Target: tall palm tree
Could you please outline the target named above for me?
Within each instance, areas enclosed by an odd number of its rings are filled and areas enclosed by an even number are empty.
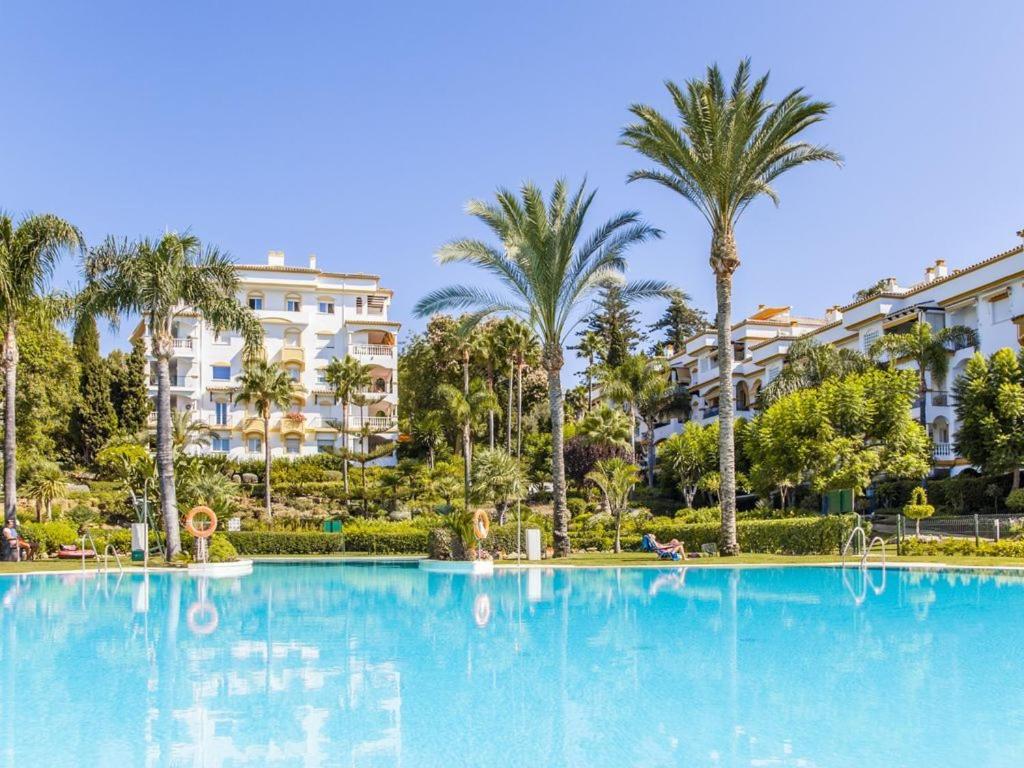
[[[617,457],[598,460],[593,470],[587,474],[586,478],[597,486],[601,492],[607,507],[615,519],[614,553],[621,553],[621,529],[622,517],[628,507],[629,497],[638,479],[638,468],[632,463]]]
[[[531,328],[516,317],[507,317],[503,319],[504,327],[503,348],[509,359],[509,412],[507,420],[506,450],[512,454],[512,379],[514,374],[516,381],[516,455],[521,457],[522,433],[522,383],[524,370],[527,365],[534,364],[539,355],[538,342]]]
[[[632,171],[629,181],[650,180],[675,192],[696,207],[711,228],[710,264],[716,281],[719,382],[720,456],[722,535],[721,550],[724,555],[739,553],[736,529],[733,358],[731,335],[731,300],[733,276],[740,264],[735,235],[736,222],[749,204],[762,195],[778,203],[772,182],[791,168],[819,161],[841,162],[841,157],[830,149],[799,140],[801,134],[828,114],[832,105],[811,99],[798,88],[775,103],[766,99],[767,74],[751,84],[749,59],[738,66],[731,88],[727,88],[717,65],[708,68],[704,79],[689,80],[683,88],[672,82],[666,83],[678,117],[678,126],[650,106],[635,104],[629,109],[638,121],[624,128],[621,141],[655,163],[655,168]]]
[[[784,396],[798,390],[819,386],[827,379],[865,372],[873,366],[872,359],[855,349],[840,349],[831,344],[819,344],[812,338],[802,338],[793,342],[788,351],[781,372],[758,393],[759,407],[763,410]]]
[[[106,316],[115,322],[120,314],[139,314],[150,331],[157,375],[157,468],[168,558],[174,557],[181,550],[179,521],[174,471],[173,428],[171,405],[170,361],[173,355],[173,321],[184,312],[198,312],[214,330],[239,330],[245,339],[246,358],[252,357],[262,346],[262,328],[254,313],[237,300],[239,282],[234,262],[224,253],[213,247],[203,247],[198,238],[190,234],[167,233],[157,240],[145,239],[135,242],[121,241],[109,238],[100,246],[91,250],[84,265],[87,282],[81,298],[83,310]]]
[[[463,285],[433,291],[419,301],[415,310],[419,317],[450,309],[474,309],[477,319],[497,313],[517,315],[535,329],[542,348],[542,363],[547,373],[552,432],[553,525],[556,552],[562,556],[569,554],[564,455],[564,405],[561,377],[566,339],[579,321],[580,310],[599,286],[620,277],[625,268],[624,253],[630,246],[660,236],[660,231],[642,222],[637,212],[620,213],[585,237],[584,227],[595,195],[582,185],[571,193],[564,180],[557,181],[547,201],[538,186],[524,183],[519,196],[507,190],[498,190],[496,202],[471,201],[466,210],[490,228],[501,244],[497,247],[479,240],[464,239],[450,242],[437,254],[440,263],[467,262],[498,279],[505,291],[499,294],[477,286]],[[624,284],[621,292],[625,301],[670,294],[670,286],[658,280]]]
[[[497,407],[497,400],[482,381],[475,379],[470,382],[468,393],[448,384],[438,385],[437,391],[446,406],[453,421],[460,426],[464,468],[464,486],[466,509],[470,508],[472,477],[472,461],[473,429],[475,424],[479,423],[483,416]]]
[[[325,380],[333,391],[335,402],[341,404],[341,414],[340,425],[345,452],[349,451],[348,418],[349,406],[364,392],[370,388],[372,383],[372,366],[362,363],[352,355],[346,355],[344,359],[332,358],[325,370]],[[349,491],[348,459],[343,452],[343,461],[342,465],[344,489],[347,498]]]
[[[589,442],[619,449],[624,452],[628,452],[631,444],[631,424],[629,419],[621,410],[613,408],[606,404],[602,404],[597,408],[586,415],[577,425],[577,433]]]
[[[272,518],[271,495],[271,478],[272,456],[270,444],[270,420],[274,407],[283,410],[289,407],[292,397],[294,383],[287,371],[277,363],[259,359],[248,364],[239,379],[239,390],[235,397],[235,402],[253,406],[263,422],[264,426],[263,442],[265,466],[264,495],[265,499],[265,517],[268,521]]]
[[[578,344],[574,348],[581,356],[587,360],[587,366],[585,370],[587,385],[587,396],[586,411],[591,411],[593,396],[593,377],[596,361],[604,356],[607,346],[603,337],[595,331],[587,331],[582,335]]]
[[[868,353],[874,357],[886,356],[893,363],[906,358],[914,363],[917,369],[919,381],[919,423],[927,429],[927,409],[928,379],[934,382],[944,379],[948,370],[950,356],[956,351],[968,347],[978,347],[980,340],[977,331],[966,326],[954,325],[935,331],[928,322],[917,321],[905,332],[882,335],[871,347]]]
[[[416,440],[427,449],[429,469],[434,470],[437,449],[445,440],[444,428],[440,412],[435,410],[422,412],[417,414],[412,425],[412,431]]]
[[[56,265],[65,251],[85,248],[81,232],[65,220],[51,214],[28,215],[15,224],[7,213],[0,211],[0,327],[0,347],[4,379],[4,519],[15,517],[17,512],[16,401],[19,354],[17,337],[19,324],[30,314],[38,310],[48,291],[49,282]]]
[[[632,461],[636,464],[636,454],[635,443],[639,414],[639,403],[643,390],[655,386],[662,381],[668,381],[667,366],[663,361],[652,360],[644,354],[627,356],[619,366],[614,368],[602,367],[600,378],[602,396],[625,407],[629,414],[632,434],[630,444],[630,456]]]
[[[645,442],[647,459],[646,474],[648,486],[653,488],[655,476],[656,448],[654,436],[655,426],[657,422],[675,401],[675,385],[669,380],[667,366],[660,360],[652,363],[652,367],[659,375],[650,377],[638,391],[635,401],[636,411],[646,426]]]

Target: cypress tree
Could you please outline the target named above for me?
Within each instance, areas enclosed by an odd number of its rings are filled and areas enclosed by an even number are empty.
[[[118,428],[123,433],[132,434],[142,431],[146,426],[146,420],[152,408],[152,402],[148,395],[147,374],[148,367],[144,342],[140,337],[132,341],[132,352],[126,355],[122,350],[115,350],[108,356],[107,365],[111,380],[111,400],[116,415]]]
[[[616,369],[632,353],[643,336],[637,327],[638,312],[632,309],[622,298],[620,285],[614,283],[608,283],[600,289],[595,300],[595,309],[588,319],[585,327],[581,332],[580,336],[591,330],[605,341],[601,363]]]
[[[84,463],[91,463],[96,453],[117,429],[117,419],[110,398],[110,375],[106,364],[99,352],[99,336],[94,317],[86,316],[79,320],[74,329],[73,342],[80,369],[79,386],[79,401],[72,415],[70,429],[71,444],[77,458]]]

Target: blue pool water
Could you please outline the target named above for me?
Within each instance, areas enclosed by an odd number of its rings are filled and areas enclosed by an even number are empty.
[[[1024,579],[1010,575],[893,572],[885,577],[821,568],[761,569],[610,569],[502,572],[491,578],[428,574],[409,566],[266,564],[247,577],[205,582],[182,575],[0,577],[0,766],[343,766],[359,768],[504,765],[615,768],[626,766],[1024,766]]]

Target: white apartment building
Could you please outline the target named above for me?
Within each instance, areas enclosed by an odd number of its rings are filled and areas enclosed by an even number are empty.
[[[732,326],[736,415],[750,417],[759,389],[779,374],[793,339],[810,336],[823,344],[866,351],[880,335],[901,331],[920,319],[937,329],[958,324],[976,329],[980,337],[980,351],[987,355],[1003,347],[1018,349],[1024,341],[1024,244],[1020,244],[974,264],[950,271],[941,258],[925,268],[922,281],[903,288],[891,277],[883,291],[869,298],[831,307],[823,319],[794,316],[788,306],[764,306]],[[717,336],[713,331],[692,336],[668,361],[673,380],[690,395],[690,419],[705,423],[717,418],[718,395]],[[974,348],[953,352],[945,381],[928,381],[927,426],[933,441],[937,466],[963,465],[952,449],[957,429],[951,392],[952,383],[963,371]],[[678,418],[655,426],[655,438],[657,442],[682,429]]]
[[[174,321],[174,356],[171,361],[172,409],[190,411],[210,428],[210,450],[236,458],[263,456],[263,440],[269,440],[274,456],[302,456],[330,450],[346,445],[359,450],[362,437],[352,433],[366,424],[370,427],[369,448],[398,440],[397,337],[400,324],[387,318],[393,292],[380,286],[380,277],[372,274],[324,272],[317,268],[316,257],[310,255],[307,267],[286,266],[282,251],[269,251],[266,265],[239,265],[240,288],[238,300],[252,309],[263,326],[267,359],[282,364],[296,384],[290,410],[272,415],[268,429],[252,409],[234,402],[242,367],[243,339],[235,332],[216,333],[200,316],[186,310]],[[343,417],[323,374],[331,359],[348,355],[372,367],[372,380],[363,405],[351,404],[348,416],[349,434],[344,437],[334,425]],[[147,329],[140,323],[134,334],[145,338],[151,350]],[[155,363],[151,360],[151,396],[155,397]],[[393,463],[393,458],[384,458],[379,463]]]

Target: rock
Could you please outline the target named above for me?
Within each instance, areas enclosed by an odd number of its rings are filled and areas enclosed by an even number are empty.
[[[231,476],[231,481],[236,484],[241,484],[242,480],[242,479],[241,475],[236,473]]]
[[[241,482],[245,484],[257,484],[259,480],[258,476],[252,473],[247,473],[241,474]]]

